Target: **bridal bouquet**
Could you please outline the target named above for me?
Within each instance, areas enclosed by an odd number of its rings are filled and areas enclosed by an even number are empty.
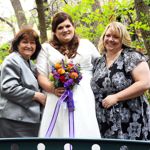
[[[63,60],[57,63],[52,66],[50,75],[49,76],[50,81],[53,81],[56,88],[59,87],[63,87],[66,89],[65,91],[58,100],[55,107],[52,119],[51,120],[50,124],[46,133],[45,137],[51,137],[51,135],[55,126],[56,121],[58,116],[59,110],[61,106],[62,103],[65,102],[67,103],[67,105],[69,113],[69,135],[72,139],[74,136],[74,112],[75,108],[74,104],[73,95],[72,89],[75,84],[79,84],[80,80],[82,79],[82,75],[80,71],[80,64],[74,64],[71,62],[66,61],[68,60]]]
[[[56,88],[59,87],[65,87],[67,89],[72,89],[75,84],[79,84],[80,80],[82,79],[82,75],[80,71],[80,64],[74,64],[71,62],[68,63],[67,61],[63,60],[61,60],[61,61],[53,65],[51,69],[52,70],[49,76],[50,81],[53,81]]]

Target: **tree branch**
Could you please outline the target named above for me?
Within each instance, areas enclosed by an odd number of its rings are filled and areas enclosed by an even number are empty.
[[[12,28],[14,28],[14,27],[11,23],[4,19],[5,18],[0,17],[0,19],[1,21],[6,23],[7,24]]]
[[[65,4],[67,4],[69,3],[65,0],[64,0]]]
[[[14,35],[15,33],[15,28],[12,23],[11,23],[5,19],[1,17],[0,18],[1,21],[6,23],[7,24],[12,28],[13,32]]]

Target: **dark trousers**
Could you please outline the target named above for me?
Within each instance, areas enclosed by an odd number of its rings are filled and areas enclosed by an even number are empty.
[[[18,121],[12,120],[1,118],[0,119],[0,138],[5,138],[20,137],[37,137],[38,135],[39,128],[39,124],[33,123],[20,122]]]

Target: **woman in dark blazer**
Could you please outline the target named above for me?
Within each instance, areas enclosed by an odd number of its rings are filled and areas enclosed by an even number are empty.
[[[0,127],[1,125],[0,134],[0,138],[15,137],[36,137],[38,134],[40,120],[41,114],[41,106],[45,104],[46,96],[40,92],[39,86],[36,78],[37,74],[36,73],[35,67],[31,61],[31,59],[35,60],[41,48],[41,45],[39,41],[39,37],[37,33],[33,29],[29,28],[26,28],[19,31],[18,33],[14,38],[12,42],[11,51],[12,53],[7,56],[3,62],[1,68],[1,75],[0,80],[1,78],[0,88],[1,92],[0,105]]]

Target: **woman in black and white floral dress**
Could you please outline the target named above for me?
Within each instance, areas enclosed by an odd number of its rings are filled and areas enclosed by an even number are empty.
[[[111,22],[106,28],[100,40],[99,47],[100,51],[102,51],[102,57],[98,59],[94,62],[94,75],[91,81],[92,88],[95,95],[96,103],[96,112],[100,130],[102,138],[117,138],[121,139],[144,140],[150,140],[150,111],[149,104],[146,98],[143,94],[146,90],[150,88],[150,74],[149,67],[147,62],[147,58],[141,53],[130,47],[131,41],[129,34],[124,25],[118,22]]]

